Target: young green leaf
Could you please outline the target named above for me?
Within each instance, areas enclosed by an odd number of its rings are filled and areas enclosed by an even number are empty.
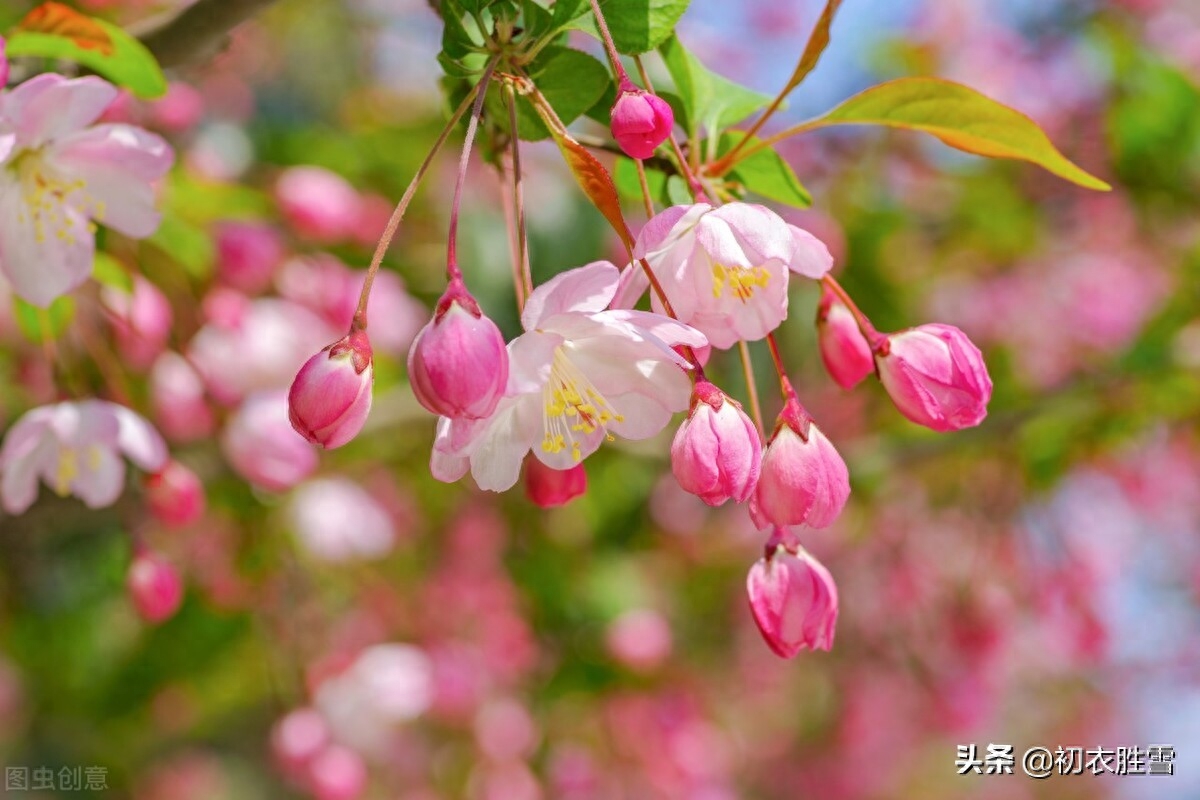
[[[686,113],[685,119],[689,136],[695,135],[702,124],[711,134],[737,122],[769,104],[771,97],[735,83],[710,71],[691,53],[685,49],[677,37],[670,37],[659,49],[675,86]]]
[[[8,58],[25,56],[69,60],[83,65],[143,98],[161,97],[167,91],[167,82],[155,58],[138,40],[111,23],[84,15],[58,3],[46,3],[30,12],[7,38],[6,46]]]
[[[97,251],[94,256],[93,277],[98,283],[130,294],[133,289],[133,281],[131,276],[114,257],[102,251]]]
[[[669,38],[689,4],[691,0],[600,0],[600,7],[618,51],[627,55],[635,55],[653,50]],[[590,19],[585,19],[574,26],[594,34],[596,30]]]
[[[866,124],[925,131],[955,148],[984,156],[1022,160],[1036,164],[1067,180],[1090,189],[1109,190],[1108,184],[1086,172],[1062,155],[1036,123],[1024,114],[997,102],[966,86],[937,78],[918,77],[898,79],[870,88],[852,97],[821,117],[804,124],[805,129],[840,124]]]
[[[56,340],[63,334],[74,318],[75,309],[74,298],[69,295],[64,295],[57,298],[46,308],[40,308],[19,298],[14,298],[13,312],[18,329],[30,341],[35,343]]]
[[[740,183],[749,191],[766,198],[801,208],[811,206],[811,196],[785,160],[773,148],[764,148],[739,161],[728,177]],[[723,155],[744,137],[742,133],[723,133],[718,144],[718,155]],[[760,140],[752,138],[748,144],[757,144]]]

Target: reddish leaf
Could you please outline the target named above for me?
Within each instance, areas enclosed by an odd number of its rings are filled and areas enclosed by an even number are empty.
[[[585,148],[567,134],[554,136],[566,161],[578,183],[591,201],[606,218],[628,248],[632,249],[634,241],[622,215],[618,193],[611,177],[603,165]]]
[[[96,51],[105,55],[112,55],[114,51],[114,43],[106,30],[97,21],[58,2],[47,2],[30,11],[16,27],[17,31],[54,35],[70,39],[82,48]]]

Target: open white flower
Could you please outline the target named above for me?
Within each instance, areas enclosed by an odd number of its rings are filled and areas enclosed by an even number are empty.
[[[470,470],[480,488],[503,492],[517,482],[523,460],[530,449],[547,467],[570,469],[616,435],[635,440],[652,437],[668,424],[673,413],[686,409],[692,387],[685,370],[691,365],[670,347],[674,345],[704,346],[707,339],[694,329],[659,314],[629,310],[606,310],[617,289],[620,272],[609,262],[597,262],[559,274],[532,292],[521,315],[525,333],[508,344],[510,371],[506,394],[492,415],[481,420],[440,419],[430,468],[439,480],[456,481]]]

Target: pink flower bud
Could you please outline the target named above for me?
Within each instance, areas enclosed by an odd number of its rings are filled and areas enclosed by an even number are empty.
[[[671,449],[672,470],[681,487],[685,490],[700,497],[707,505],[718,506],[731,499],[739,503],[749,499],[758,481],[762,448],[757,429],[738,403],[708,381],[701,379],[696,383],[691,401],[691,411],[676,433]]]
[[[550,508],[562,506],[585,493],[587,489],[587,477],[582,463],[565,470],[554,469],[544,464],[531,454],[526,458],[525,469],[525,481],[526,495],[533,503],[542,508]]]
[[[169,300],[154,284],[140,276],[134,276],[130,293],[106,286],[101,295],[103,303],[113,313],[111,318],[117,345],[124,360],[132,366],[141,369],[148,368],[166,347],[173,321],[173,311]]]
[[[295,430],[311,442],[329,449],[340,447],[355,437],[362,428],[371,407],[373,374],[371,346],[364,330],[355,330],[341,340],[328,346],[308,360],[296,376],[288,395],[289,418]]]
[[[183,596],[183,584],[178,572],[167,562],[157,555],[144,552],[136,556],[131,564],[127,577],[127,590],[138,613],[145,621],[155,624],[162,622],[174,615],[181,604]]]
[[[318,800],[354,800],[362,795],[366,788],[368,778],[367,771],[362,759],[354,750],[336,744],[329,747],[317,756],[309,765],[309,780],[314,797]]]
[[[838,611],[837,589],[832,577],[825,567],[802,548],[791,549],[779,543],[754,565],[748,575],[747,588],[752,615],[765,641],[774,652],[784,658],[792,658],[803,648],[831,650]]]
[[[775,431],[763,452],[761,471],[750,509],[752,518],[761,527],[768,525],[787,526],[805,524],[817,528],[829,526],[839,515],[850,493],[847,468],[841,456],[793,396],[786,404],[777,421]]]
[[[187,526],[200,518],[205,510],[205,497],[203,487],[197,475],[187,467],[177,461],[172,460],[158,473],[147,477],[145,481],[146,499],[150,511],[157,520],[167,527],[176,528]]]
[[[254,485],[272,491],[283,491],[297,485],[315,470],[319,460],[316,451],[302,438],[297,436],[288,419],[288,397],[283,390],[255,392],[248,396],[240,408],[236,410],[225,425],[220,442],[226,458],[237,473]]]
[[[150,380],[151,401],[155,411],[156,421],[165,436],[176,441],[192,441],[211,435],[215,427],[214,415],[206,401],[203,381],[184,357],[174,352],[166,352],[159,356],[151,369]]]
[[[491,415],[503,395],[508,381],[509,360],[503,337],[496,325],[482,313],[477,303],[460,281],[454,280],[437,304],[433,319],[422,328],[409,351],[408,370],[413,392],[423,407],[436,414],[452,418],[481,419]]]
[[[928,324],[889,335],[886,341],[875,353],[877,369],[882,383],[899,411],[913,422],[941,432],[976,426],[986,417],[986,406],[991,397],[992,383],[979,349],[956,327],[940,324]]]
[[[6,56],[6,45],[4,37],[0,36],[0,90],[7,84],[9,73],[9,65]]]
[[[326,749],[330,739],[328,727],[320,712],[312,708],[301,708],[292,711],[276,722],[272,729],[270,738],[272,751],[279,764],[287,770],[291,771],[303,768]]]
[[[217,272],[222,281],[232,287],[247,293],[258,293],[265,289],[270,283],[285,254],[284,242],[276,229],[262,223],[240,222],[229,221],[219,225],[216,232]]]
[[[316,241],[330,243],[342,240],[352,235],[359,222],[360,198],[356,190],[341,176],[321,167],[301,166],[290,168],[284,172],[276,185],[276,197],[283,214],[300,235]]]
[[[611,111],[611,131],[623,151],[632,158],[643,159],[651,157],[658,146],[670,136],[674,125],[673,111],[668,103],[660,97],[627,83],[621,87],[621,92]]]
[[[171,132],[180,133],[188,131],[201,121],[205,110],[205,102],[201,92],[189,84],[181,82],[170,82],[166,95],[150,104],[151,121],[159,127]]]
[[[851,389],[874,370],[874,362],[870,346],[859,329],[853,313],[830,289],[824,288],[818,305],[817,322],[818,341],[822,359],[827,370],[836,383],[844,389]]]

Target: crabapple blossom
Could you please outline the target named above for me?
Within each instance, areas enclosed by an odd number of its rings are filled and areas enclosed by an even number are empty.
[[[276,184],[275,193],[281,212],[299,234],[314,241],[332,243],[349,237],[357,226],[360,201],[358,193],[343,177],[322,167],[298,166],[286,169]]]
[[[165,436],[173,441],[193,441],[210,435],[215,428],[215,420],[212,409],[206,401],[204,383],[201,377],[184,356],[174,352],[165,352],[156,359],[150,371],[150,391],[155,420]]]
[[[184,589],[182,580],[174,567],[160,556],[142,551],[134,559],[130,566],[127,577],[127,590],[137,612],[147,622],[154,624],[161,623],[175,614],[182,602]]]
[[[301,770],[318,755],[325,750],[330,738],[328,726],[320,712],[310,707],[294,709],[276,722],[271,731],[271,745],[273,754],[281,766],[290,771]]]
[[[333,744],[314,757],[307,767],[308,782],[316,800],[355,800],[363,794],[368,784],[368,773],[362,758],[353,750],[338,744]]]
[[[829,527],[841,512],[850,492],[848,470],[839,453],[811,419],[793,395],[787,401],[777,420],[775,430],[763,452],[761,470],[750,508],[751,516],[760,527],[768,525],[787,526],[805,524],[816,528]]]
[[[817,335],[820,354],[827,371],[836,383],[844,389],[851,389],[874,371],[875,366],[871,348],[859,328],[853,312],[827,287],[823,287],[817,313]]]
[[[111,320],[116,338],[117,345],[124,360],[136,368],[143,369],[150,366],[161,352],[166,348],[173,320],[173,312],[169,300],[153,283],[138,275],[133,278],[130,293],[110,286],[105,286],[101,294],[104,304],[112,313]]]
[[[283,389],[250,394],[227,422],[220,441],[224,454],[235,471],[252,484],[273,491],[283,491],[301,482],[316,469],[318,462],[316,451],[301,437],[297,436],[289,421],[287,394]]]
[[[805,648],[827,650],[832,647],[838,610],[838,599],[836,586],[828,570],[799,545],[769,544],[766,555],[751,568],[747,581],[748,598],[754,619],[765,641],[775,653],[784,658],[792,658]]]
[[[575,466],[615,435],[634,440],[652,437],[667,425],[673,413],[686,408],[691,388],[685,369],[691,365],[670,347],[674,345],[702,346],[706,341],[698,330],[650,312],[607,309],[618,288],[619,271],[609,262],[595,262],[557,275],[531,292],[521,316],[525,333],[509,344],[510,373],[506,395],[491,416],[482,420],[440,419],[430,467],[436,477],[447,482],[460,479],[469,468],[480,488],[503,492],[517,482],[522,461],[530,451],[547,466],[562,470]]]
[[[103,508],[115,502],[125,487],[126,466],[122,454],[146,472],[158,472],[166,464],[168,456],[165,443],[157,431],[143,418],[128,408],[102,400],[85,400],[38,407],[25,414],[9,429],[0,452],[0,499],[5,510],[12,514],[21,514],[31,506],[37,497],[37,483],[40,478],[59,496],[77,496],[90,508]]]
[[[706,203],[673,206],[657,214],[643,226],[634,250],[634,259],[646,259],[680,320],[702,332],[714,348],[726,349],[740,340],[759,340],[774,329],[787,317],[789,265],[796,259],[797,239],[787,224],[771,210],[759,205],[735,202],[716,208]],[[641,269],[629,269],[625,275],[616,305],[630,308],[649,286],[649,279]],[[665,311],[656,293],[651,293],[651,307],[659,314]]]
[[[891,334],[875,351],[875,361],[881,381],[899,411],[911,421],[937,431],[945,432],[976,426],[985,418],[992,390],[992,384],[980,351],[959,328],[934,323]]]
[[[504,393],[509,377],[509,355],[498,327],[486,316],[460,279],[453,279],[439,300],[433,317],[416,336],[408,353],[408,372],[413,392],[420,404],[433,413],[452,418],[481,419],[492,414]]]
[[[587,489],[587,477],[583,465],[579,464],[564,470],[554,469],[545,465],[538,459],[532,455],[525,458],[525,487],[527,497],[535,504],[542,508],[559,507],[584,494]]]
[[[216,227],[216,250],[217,274],[224,283],[240,291],[253,294],[261,291],[269,285],[276,270],[283,262],[285,247],[282,236],[275,228],[260,222],[226,221]]]
[[[367,491],[355,482],[345,478],[327,477],[309,481],[295,488],[288,510],[293,530],[300,545],[315,559],[331,563],[337,563],[381,558],[391,550],[396,540],[395,526],[386,509]]]
[[[297,432],[310,442],[329,449],[340,447],[354,438],[362,428],[369,413],[372,400],[373,371],[371,346],[365,331],[356,328],[351,333],[312,356],[301,368],[291,386],[288,397],[290,421]]]
[[[0,135],[0,269],[19,297],[42,307],[83,283],[93,270],[95,220],[131,237],[140,238],[152,234],[160,222],[152,182],[165,175],[173,160],[173,151],[161,138],[138,127],[122,124],[94,124],[108,105],[117,97],[118,89],[101,79],[93,76],[71,79],[46,72],[22,83],[0,97],[0,117],[9,136]]]
[[[620,94],[611,110],[611,132],[623,151],[632,158],[643,159],[651,157],[659,145],[669,137],[674,126],[674,113],[665,99],[643,90],[626,81],[620,88]]]
[[[740,504],[749,498],[758,480],[762,448],[757,429],[738,403],[708,381],[699,378],[695,385],[691,401],[691,411],[676,433],[671,449],[672,470],[680,485],[687,491],[697,495],[708,505],[718,506],[731,499]]]
[[[198,476],[189,468],[177,461],[170,459],[161,471],[146,477],[145,483],[146,501],[151,514],[165,526],[173,528],[184,527],[198,520],[203,514],[205,507],[205,496],[203,486]]]

